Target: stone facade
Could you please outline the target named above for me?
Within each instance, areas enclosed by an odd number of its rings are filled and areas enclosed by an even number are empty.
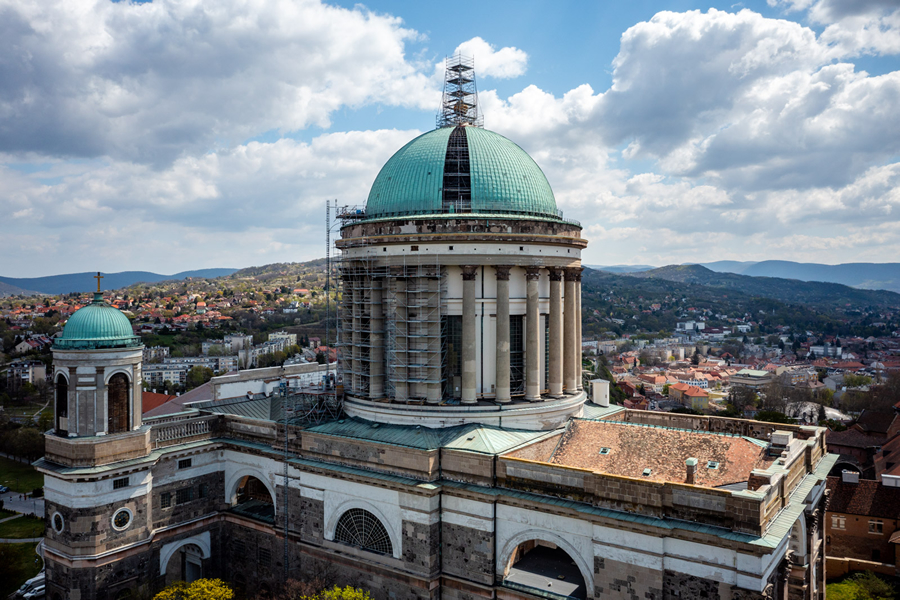
[[[782,469],[786,486],[813,483],[802,526],[793,533],[805,541],[799,545],[786,535],[774,550],[750,543],[764,534],[772,515],[784,515],[790,488],[775,487],[768,472],[756,492],[736,494],[694,486],[644,481],[541,462],[542,453],[524,446],[525,460],[511,453],[488,454],[457,449],[439,451],[343,437],[314,429],[294,431],[287,471],[288,494],[286,503],[284,456],[270,423],[219,415],[220,422],[200,414],[184,418],[209,425],[203,435],[194,427],[183,427],[185,442],[152,433],[155,448],[144,457],[98,467],[68,467],[45,459],[38,464],[46,477],[48,527],[46,549],[50,600],[117,600],[124,590],[150,593],[195,569],[249,591],[276,590],[285,577],[369,588],[375,600],[458,598],[526,598],[530,595],[505,583],[525,544],[536,541],[564,552],[578,568],[592,598],[677,598],[760,599],[821,598],[820,570],[801,570],[800,555],[820,566],[823,558],[807,550],[821,547],[822,530],[813,514],[823,501],[822,482],[811,473],[821,456],[812,430],[800,431],[810,452],[792,454],[806,466],[801,469],[789,461]],[[338,540],[336,524],[350,510],[363,511],[382,524],[393,553],[381,554]],[[131,512],[127,526],[114,528],[113,515],[125,507]],[[146,428],[173,430],[173,422],[149,420]],[[729,528],[708,528],[727,512]],[[57,513],[64,523],[58,533],[52,524]],[[249,494],[253,503],[234,506]],[[285,518],[287,522],[287,560],[285,564]]]

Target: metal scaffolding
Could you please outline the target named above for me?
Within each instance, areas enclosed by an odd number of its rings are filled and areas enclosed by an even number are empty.
[[[381,399],[383,395],[383,383],[379,383],[379,379],[383,380],[384,368],[384,323],[383,288],[388,272],[387,267],[379,266],[373,257],[342,261],[340,269],[343,291],[339,312],[339,334],[338,345],[341,351],[345,386],[353,396]]]
[[[386,341],[385,348],[387,375],[385,379],[386,394],[396,402],[419,403],[438,403],[443,399],[444,391],[446,350],[445,319],[440,318],[446,313],[446,275],[436,255],[418,257],[414,263],[408,258],[404,258],[404,264],[390,267],[390,277],[385,288]]]
[[[445,74],[443,90],[441,111],[437,117],[437,128],[461,125],[483,126],[483,117],[479,113],[477,105],[477,89],[474,68],[474,59],[459,54],[445,59]]]

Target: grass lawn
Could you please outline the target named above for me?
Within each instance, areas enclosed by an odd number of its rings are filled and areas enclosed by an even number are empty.
[[[20,417],[25,416],[32,416],[41,409],[45,405],[42,403],[31,403],[21,406],[6,406],[5,410],[8,415]]]
[[[22,516],[0,524],[0,539],[7,538],[24,538],[43,537],[45,526],[43,519],[32,518],[30,517]]]
[[[14,491],[24,493],[30,493],[36,488],[43,487],[43,475],[39,473],[29,464],[11,460],[4,457],[0,457],[0,484],[7,486]]]
[[[34,563],[37,557],[35,553],[36,543],[23,543],[19,544],[3,544],[0,550],[0,555],[4,563],[6,577],[0,577],[0,598],[5,598],[17,589],[28,579],[36,575],[40,569],[41,563]]]

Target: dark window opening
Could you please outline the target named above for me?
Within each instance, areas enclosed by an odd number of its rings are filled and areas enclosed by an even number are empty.
[[[160,504],[161,508],[170,508],[172,505],[172,494],[168,492],[160,494]]]
[[[67,415],[68,403],[68,382],[64,375],[59,374],[56,379],[56,431],[58,435],[65,437],[68,435]]]
[[[180,469],[189,468],[192,466],[192,459],[188,458],[189,459],[183,459],[179,460],[178,464],[178,468]]]
[[[444,212],[471,212],[472,206],[472,198],[469,153],[465,128],[458,125],[450,134],[445,158],[443,184],[442,208]]]
[[[113,489],[119,489],[123,488],[128,487],[129,483],[129,477],[121,478],[113,481]]]
[[[451,398],[459,398],[461,394],[461,359],[462,337],[462,315],[451,315],[443,317],[444,323],[444,338],[443,345],[446,349],[446,358],[444,378],[446,385],[444,397]]]
[[[270,566],[272,556],[271,551],[267,548],[259,548],[258,555],[258,559],[260,566],[266,567]]]
[[[193,500],[193,488],[183,488],[176,491],[176,504],[181,504],[189,502]]]
[[[204,498],[208,497],[208,484],[202,483],[199,487],[199,496],[200,498]]]
[[[881,562],[881,557],[880,550],[876,549],[872,549],[872,561],[877,562]]]
[[[129,430],[129,382],[127,376],[121,373],[117,373],[111,377],[107,386],[108,400],[108,433],[112,434],[125,432]]]
[[[524,354],[524,322],[523,315],[510,315],[510,387],[511,395],[522,395],[525,391]]]

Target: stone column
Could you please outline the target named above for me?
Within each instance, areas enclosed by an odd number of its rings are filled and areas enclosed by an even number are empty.
[[[495,387],[496,401],[503,403],[510,401],[510,326],[509,303],[509,278],[511,266],[499,266],[495,266],[497,284],[496,307],[496,382]]]
[[[462,343],[462,366],[461,389],[461,402],[465,404],[473,404],[477,402],[476,395],[477,375],[476,340],[476,320],[475,283],[478,266],[462,266],[463,288]]]
[[[370,377],[369,398],[373,400],[384,398],[384,328],[382,299],[383,295],[382,289],[383,279],[374,279],[372,283],[370,320],[370,358],[369,373]]]
[[[552,267],[549,269],[550,275],[549,327],[549,395],[554,396],[561,396],[563,391],[563,347],[562,322],[563,318],[562,295],[562,282],[563,272],[561,268]]]
[[[576,292],[575,296],[576,306],[576,314],[575,318],[576,328],[576,384],[579,391],[583,391],[583,379],[582,372],[583,368],[582,357],[582,322],[581,283],[583,272],[583,268],[578,268],[576,276]]]
[[[540,267],[526,267],[526,347],[525,351],[526,371],[526,392],[525,399],[529,401],[540,401],[540,370],[539,341],[540,337],[539,290]]]
[[[576,294],[575,269],[565,268],[564,325],[563,338],[564,388],[567,393],[573,394],[577,392],[575,344],[576,328],[576,305],[575,298]]]

